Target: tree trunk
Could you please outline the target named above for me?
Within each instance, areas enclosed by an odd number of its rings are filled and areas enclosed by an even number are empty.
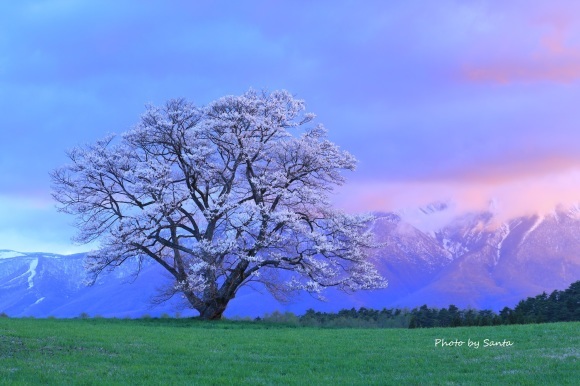
[[[193,308],[199,312],[199,319],[206,320],[217,320],[221,319],[223,314],[226,309],[228,304],[235,296],[236,289],[242,281],[240,279],[234,286],[230,277],[219,290],[212,288],[203,293],[203,298],[198,297],[195,293],[187,290],[183,291],[183,293]],[[242,276],[239,274],[238,278]]]
[[[217,298],[207,302],[201,307],[197,308],[200,314],[199,318],[203,320],[218,320],[222,318],[222,315],[226,308],[229,301],[229,299]]]

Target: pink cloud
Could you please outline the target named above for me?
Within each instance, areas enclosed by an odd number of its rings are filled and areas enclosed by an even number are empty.
[[[554,175],[568,172],[572,170],[580,170],[580,157],[566,155],[546,154],[548,155],[521,154],[507,153],[502,156],[488,162],[482,162],[454,171],[450,171],[447,176],[440,177],[439,180],[445,181],[491,185],[500,185],[514,180],[542,178],[547,175]]]
[[[335,205],[351,213],[370,211],[395,211],[405,209],[423,207],[437,201],[447,202],[452,205],[452,213],[458,214],[470,211],[493,210],[500,221],[518,216],[536,214],[547,214],[560,205],[568,206],[580,204],[580,164],[573,168],[554,169],[547,173],[514,175],[510,178],[499,179],[491,178],[481,178],[470,180],[458,179],[454,180],[394,182],[360,181],[348,184],[338,191],[334,199]]]
[[[580,19],[576,16],[579,11],[576,6],[560,4],[550,7],[534,6],[529,9],[519,9],[503,10],[505,18],[497,18],[492,32],[480,41],[474,42],[474,48],[468,52],[460,71],[462,78],[472,82],[488,82],[504,84],[514,82],[529,82],[544,81],[569,83],[580,79]]]
[[[563,64],[541,63],[534,64],[526,63],[510,63],[494,64],[488,67],[466,67],[463,71],[466,78],[471,81],[478,82],[488,82],[505,84],[518,81],[530,82],[539,81],[548,81],[566,83],[570,83],[580,79],[580,60],[575,63]]]

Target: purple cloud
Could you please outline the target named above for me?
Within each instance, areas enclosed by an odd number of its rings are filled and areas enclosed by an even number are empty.
[[[381,1],[276,2],[266,1],[197,3],[188,1],[158,2],[116,2],[59,0],[48,2],[26,1],[13,2],[0,6],[0,103],[4,109],[0,147],[0,203],[5,212],[0,218],[0,248],[21,248],[14,235],[29,232],[30,245],[46,245],[38,226],[58,217],[50,202],[48,172],[66,161],[65,150],[81,143],[92,142],[110,132],[123,132],[136,123],[147,102],[159,104],[172,97],[185,97],[203,105],[225,94],[239,94],[250,88],[286,89],[306,100],[307,106],[329,130],[330,138],[357,156],[361,163],[344,188],[353,201],[366,202],[356,210],[386,210],[451,197],[471,208],[489,201],[492,196],[512,203],[520,192],[527,192],[526,206],[544,208],[560,199],[568,202],[580,194],[580,185],[574,179],[580,167],[577,103],[580,98],[580,6],[570,2],[475,2],[455,1],[394,3]],[[58,219],[59,233],[50,237],[65,250],[75,229]],[[33,209],[37,196],[47,200],[42,210]],[[18,227],[10,225],[14,218],[20,218]]]

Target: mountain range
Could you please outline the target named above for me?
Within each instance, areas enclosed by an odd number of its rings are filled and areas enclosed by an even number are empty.
[[[491,212],[468,213],[456,217],[439,227],[421,230],[403,213],[377,213],[372,229],[382,247],[374,251],[375,263],[390,285],[386,289],[345,294],[331,289],[325,293],[326,301],[322,302],[304,293],[289,303],[280,303],[261,288],[243,288],[229,306],[225,316],[259,316],[278,310],[302,314],[309,308],[322,311],[336,311],[343,308],[362,307],[372,308],[415,307],[425,304],[431,307],[446,307],[452,304],[462,308],[490,309],[497,311],[507,306],[513,308],[518,301],[545,292],[564,289],[580,278],[580,208],[558,208],[549,214],[524,216],[500,222]],[[139,275],[134,275],[135,267],[129,263],[101,276],[93,286],[87,286],[82,254],[64,256],[50,253],[23,253],[0,249],[0,311],[12,316],[59,317],[76,317],[83,313],[91,316],[124,317],[158,316],[162,314],[189,316],[196,314],[177,296],[160,304],[152,303],[159,291],[171,283],[171,277],[153,263],[143,267]],[[446,204],[434,204],[416,212],[427,219],[437,218],[449,210]]]

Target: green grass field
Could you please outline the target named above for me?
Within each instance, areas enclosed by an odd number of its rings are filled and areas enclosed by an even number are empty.
[[[407,384],[502,384],[557,385],[576,384],[580,378],[580,323],[575,322],[533,325],[405,330],[401,329],[327,329],[283,326],[231,321],[209,322],[181,319],[118,320],[104,319],[18,319],[0,318],[0,384],[153,384],[157,385],[204,384],[220,385],[319,384],[335,385],[344,384],[372,385]],[[511,341],[511,346],[484,346],[485,340],[498,342]],[[444,339],[446,343],[465,341],[462,345],[441,346],[436,339]],[[479,348],[469,347],[468,341],[479,342]]]

